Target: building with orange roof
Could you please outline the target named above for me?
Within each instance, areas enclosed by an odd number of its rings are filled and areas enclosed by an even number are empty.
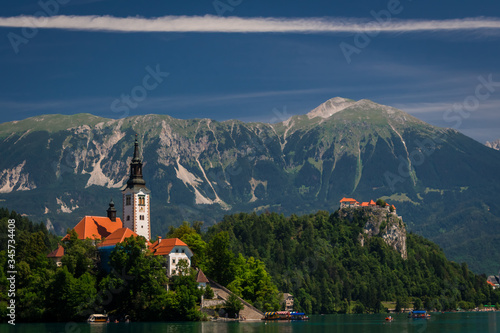
[[[341,208],[348,207],[355,207],[359,206],[359,202],[356,200],[352,198],[347,198],[345,197],[340,200],[340,206]]]
[[[115,231],[123,227],[121,219],[116,217],[116,211],[114,207],[114,203],[111,199],[107,213],[107,217],[95,216],[85,216],[73,229],[78,236],[78,238],[83,240],[88,238],[94,240],[99,240],[103,239],[107,237]],[[66,235],[63,239],[64,241],[70,235]]]
[[[191,260],[193,253],[189,248],[184,242],[177,238],[162,239],[160,236],[157,241],[152,244],[151,248],[153,255],[159,255],[164,256],[167,260],[167,275],[170,276],[177,274],[177,265],[180,260],[187,260],[189,266],[191,266]]]
[[[140,236],[138,235],[133,231],[127,228],[119,228],[112,233],[107,237],[105,239],[102,243],[99,244],[99,247],[114,246],[119,243],[123,242],[126,238],[132,237],[136,237]]]
[[[390,205],[387,203],[383,206],[377,206],[376,202],[373,200],[368,201],[370,202],[362,202],[361,204],[356,200],[352,198],[347,198],[345,197],[340,200],[340,208],[355,207],[375,207],[384,208],[388,210],[392,210],[392,211],[395,215],[396,208],[394,205]]]
[[[98,245],[101,259],[101,263],[100,265],[102,269],[109,272],[112,269],[109,265],[109,261],[112,250],[113,251],[117,244],[124,242],[127,238],[132,237],[139,237],[139,235],[133,231],[127,228],[120,228],[116,230],[103,240],[103,242]],[[145,244],[149,247],[152,245],[148,242]]]
[[[57,266],[58,267],[62,266],[62,262],[61,260],[64,255],[64,249],[62,245],[59,245],[58,248],[53,251],[46,256],[51,259],[52,259]]]

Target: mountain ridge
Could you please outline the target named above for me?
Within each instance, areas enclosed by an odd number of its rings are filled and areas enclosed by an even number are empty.
[[[495,198],[499,192],[500,177],[496,171],[500,158],[497,152],[454,130],[432,126],[400,110],[366,100],[350,101],[343,107],[344,99],[334,98],[317,107],[324,111],[312,113],[319,116],[295,115],[283,122],[272,124],[231,120],[221,122],[209,119],[178,119],[165,115],[148,115],[114,119],[79,114],[74,116],[43,116],[16,122],[13,127],[8,123],[0,124],[0,151],[4,157],[0,163],[0,204],[43,221],[61,235],[84,215],[103,215],[110,197],[114,197],[119,213],[121,208],[119,189],[127,177],[135,133],[141,145],[145,179],[152,193],[152,234],[165,233],[169,225],[178,225],[184,220],[204,220],[208,226],[214,224],[226,214],[241,211],[277,211],[288,215],[314,212],[320,209],[335,211],[342,196],[351,196],[363,201],[383,197],[395,204],[411,230],[437,241],[445,250],[452,249],[453,258],[462,258],[475,251],[491,232],[500,232],[500,207]],[[476,270],[496,272],[500,257],[467,258],[469,266]],[[457,217],[452,207],[461,207],[462,214]]]

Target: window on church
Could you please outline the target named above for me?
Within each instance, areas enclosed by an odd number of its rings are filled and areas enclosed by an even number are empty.
[[[129,221],[130,220],[130,216],[128,215],[127,214],[126,220]]]
[[[126,203],[124,203],[128,206],[131,205],[131,195],[126,195]]]
[[[184,249],[182,249],[182,253],[185,253]]]
[[[144,220],[144,215],[140,215],[139,218],[140,220]]]
[[[175,259],[172,259],[172,263],[175,264]]]
[[[178,249],[176,249],[176,253],[178,253]]]
[[[145,204],[145,196],[142,196],[142,195],[138,197],[138,201],[140,206],[144,206]]]

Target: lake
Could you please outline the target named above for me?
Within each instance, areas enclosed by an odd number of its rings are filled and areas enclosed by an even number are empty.
[[[6,324],[0,325],[0,332],[5,333],[15,332],[26,333],[136,333],[187,333],[191,332],[210,333],[233,333],[242,332],[246,333],[261,332],[275,333],[288,332],[345,332],[349,333],[378,332],[415,332],[419,333],[424,332],[442,333],[451,332],[500,332],[500,312],[483,313],[432,313],[431,319],[409,319],[404,315],[395,315],[395,321],[389,323],[384,321],[385,315],[337,315],[311,316],[311,320],[306,322],[231,322],[227,323],[221,322],[201,322],[191,323],[179,322],[96,324],[79,323],[63,324],[18,324],[14,327]]]

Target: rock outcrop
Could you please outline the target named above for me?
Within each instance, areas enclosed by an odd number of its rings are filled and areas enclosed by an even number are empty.
[[[365,207],[343,208],[339,210],[339,216],[352,221],[357,217],[358,219],[367,220],[363,228],[363,233],[359,235],[359,240],[362,246],[364,246],[366,240],[375,237],[381,237],[385,243],[400,253],[402,258],[407,259],[406,234],[406,228],[401,217],[394,212],[390,212],[388,209],[377,206],[375,207]]]

